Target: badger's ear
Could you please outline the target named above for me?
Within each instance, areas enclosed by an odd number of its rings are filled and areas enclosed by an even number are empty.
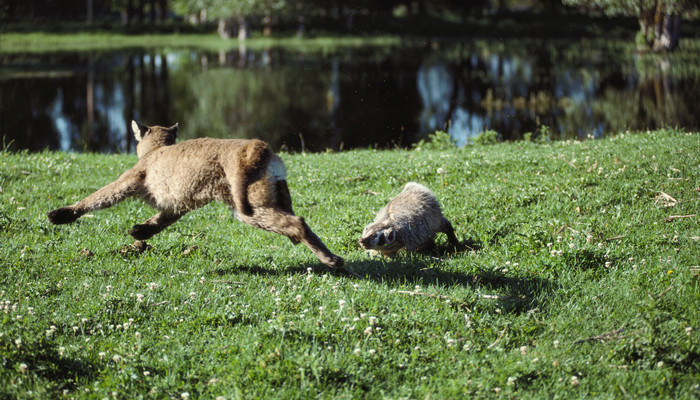
[[[136,121],[132,120],[132,125],[131,123],[132,130],[135,136],[136,141],[139,142],[142,140],[148,130],[148,127],[138,124]]]
[[[384,232],[386,239],[386,243],[389,244],[393,243],[396,239],[396,231],[393,229],[387,229],[389,230],[385,230]]]
[[[171,133],[173,134],[176,138],[179,130],[179,125],[177,122],[176,124],[166,129]]]

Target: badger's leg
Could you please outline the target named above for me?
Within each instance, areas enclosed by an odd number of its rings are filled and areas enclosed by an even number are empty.
[[[454,246],[459,246],[459,241],[456,236],[452,225],[446,218],[442,217],[442,226],[440,232],[442,232],[446,234],[450,243]]]
[[[135,240],[146,240],[157,234],[182,217],[186,213],[173,213],[161,212],[150,218],[142,224],[138,224],[133,226],[129,233]]]
[[[289,237],[295,243],[302,242],[313,252],[322,263],[330,267],[339,267],[344,265],[344,260],[340,257],[332,253],[328,249],[318,236],[312,231],[303,218],[275,208],[267,207],[259,207],[254,209],[253,217],[241,216],[242,221],[251,225],[262,229]]]
[[[107,208],[112,206],[121,201],[136,194],[141,181],[138,174],[131,171],[127,171],[115,181],[103,187],[87,197],[72,205],[60,208],[50,211],[47,215],[50,222],[54,224],[64,224],[71,223],[89,211]]]

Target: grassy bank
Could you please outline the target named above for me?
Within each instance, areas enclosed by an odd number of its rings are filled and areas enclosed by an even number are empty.
[[[38,53],[58,51],[102,51],[132,48],[158,48],[162,49],[191,48],[207,49],[214,51],[228,51],[239,48],[241,44],[238,40],[229,40],[220,38],[216,33],[161,34],[157,33],[134,35],[119,33],[100,32],[92,33],[49,33],[43,32],[21,33],[10,32],[2,34],[2,46],[0,46],[0,53]],[[299,38],[292,36],[273,38],[257,37],[244,41],[247,47],[252,49],[267,48],[274,46],[307,49],[320,49],[347,46],[358,46],[395,45],[401,43],[401,37],[389,35],[375,36],[370,38],[358,37],[331,37]]]
[[[296,211],[361,278],[321,267],[309,251],[282,238],[235,222],[223,204],[212,204],[188,215],[149,242],[154,247],[141,254],[129,249],[128,229],[154,212],[133,200],[92,214],[68,226],[49,226],[46,211],[71,203],[113,179],[135,162],[134,156],[51,153],[2,153],[0,164],[0,398],[74,397],[79,398],[192,398],[458,398],[481,397],[538,398],[696,398],[700,393],[700,318],[698,197],[700,141],[697,134],[660,131],[594,141],[539,144],[521,142],[442,149],[426,144],[423,149],[282,155],[289,169],[289,183]],[[474,250],[450,251],[440,235],[437,251],[385,260],[367,256],[356,244],[364,224],[409,180],[423,183],[434,189],[459,236]]]

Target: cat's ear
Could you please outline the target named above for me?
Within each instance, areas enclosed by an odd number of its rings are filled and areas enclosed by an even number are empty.
[[[135,137],[136,141],[139,142],[144,138],[148,130],[148,127],[141,125],[135,121],[133,120],[132,119],[131,127]]]
[[[180,124],[176,123],[174,125],[166,129],[169,131],[173,134],[176,138],[179,130],[179,125]]]

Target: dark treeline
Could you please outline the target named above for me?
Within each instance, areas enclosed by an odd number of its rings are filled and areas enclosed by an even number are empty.
[[[323,34],[412,34],[450,36],[460,35],[483,36],[526,36],[551,37],[593,35],[605,37],[626,35],[635,40],[640,47],[656,51],[667,51],[677,49],[681,35],[697,37],[699,29],[697,22],[700,11],[700,2],[687,0],[467,0],[220,0],[4,0],[0,5],[0,22],[4,31],[18,31],[48,30],[57,31],[95,29],[123,30],[129,32],[216,31],[223,38],[237,38],[242,41],[255,33],[266,36],[295,33],[300,36]],[[682,19],[690,22],[681,30]]]

